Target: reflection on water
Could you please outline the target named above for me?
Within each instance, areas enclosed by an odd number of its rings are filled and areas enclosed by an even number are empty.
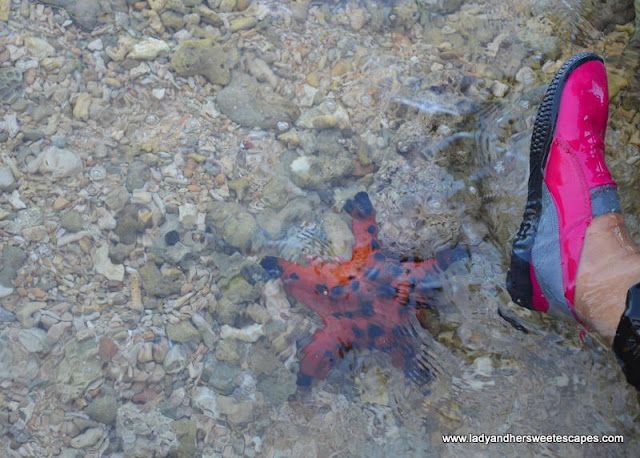
[[[514,307],[503,287],[509,243],[518,226],[526,193],[529,135],[545,86],[566,58],[585,48],[605,55],[611,89],[608,162],[620,184],[621,200],[633,239],[639,240],[638,135],[637,39],[632,2],[622,0],[542,2],[415,0],[296,1],[233,0],[28,2],[0,0],[0,414],[0,448],[3,456],[418,456],[460,454],[625,455],[638,447],[638,400],[624,380],[613,355],[593,335],[580,339],[578,326]],[[294,292],[278,279],[267,281],[263,257],[272,256],[312,267],[324,264],[307,256],[325,256],[344,266],[358,240],[343,206],[359,192],[367,192],[376,211],[385,267],[403,260],[429,259],[454,246],[471,246],[471,258],[454,262],[430,279],[428,305],[402,325],[411,353],[396,354],[385,336],[394,335],[385,294],[395,294],[417,282],[366,284],[385,335],[357,338],[368,320],[355,326],[342,315],[371,311],[346,307],[347,299],[320,308],[309,289]],[[524,444],[499,445],[443,444],[441,435],[450,434],[624,434],[625,444]],[[297,380],[314,335],[338,352],[329,370],[300,387]],[[432,381],[418,384],[406,368],[428,367]]]

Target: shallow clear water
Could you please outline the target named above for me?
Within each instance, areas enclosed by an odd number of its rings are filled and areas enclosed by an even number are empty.
[[[526,194],[529,140],[537,106],[557,69],[573,53],[589,49],[605,56],[611,89],[607,161],[620,185],[621,201],[632,238],[640,240],[637,178],[639,161],[637,64],[633,2],[384,0],[287,2],[269,1],[30,2],[0,2],[10,6],[9,22],[0,20],[0,328],[0,448],[2,456],[452,456],[456,455],[635,456],[640,440],[637,393],[627,385],[612,353],[592,335],[580,338],[578,325],[516,308],[503,287],[511,238],[519,225]],[[344,202],[366,190],[376,211],[382,249],[398,257],[426,259],[456,244],[472,246],[472,259],[455,263],[437,278],[441,286],[429,317],[412,342],[431,362],[437,377],[426,385],[413,382],[384,351],[350,350],[328,373],[305,388],[296,386],[301,351],[322,323],[306,306],[285,294],[281,281],[265,282],[259,259],[268,255],[308,264],[306,255],[350,257],[354,240]],[[623,434],[625,444],[444,444],[442,434]]]

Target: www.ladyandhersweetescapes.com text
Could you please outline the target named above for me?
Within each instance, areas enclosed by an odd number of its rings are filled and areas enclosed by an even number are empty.
[[[500,435],[474,434],[470,433],[465,435],[443,435],[442,438],[443,443],[475,443],[480,444],[503,443],[577,443],[581,444],[590,443],[624,443],[624,435],[561,435],[557,434],[537,435],[522,435],[509,433]]]

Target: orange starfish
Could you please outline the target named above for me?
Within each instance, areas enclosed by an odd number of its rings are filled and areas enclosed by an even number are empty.
[[[353,348],[376,348],[391,354],[393,365],[423,379],[431,379],[432,375],[427,368],[417,364],[415,344],[406,331],[410,314],[428,307],[436,291],[440,289],[438,274],[456,260],[468,257],[468,252],[460,248],[441,251],[433,258],[423,261],[401,261],[383,254],[377,237],[378,231],[374,209],[366,192],[360,192],[345,203],[344,210],[353,217],[352,225],[355,241],[351,260],[315,259],[305,266],[270,256],[265,257],[260,263],[269,278],[282,278],[285,291],[323,318],[323,327],[314,334],[310,343],[301,350],[302,354],[298,384],[307,386],[313,377],[324,378],[336,361]]]

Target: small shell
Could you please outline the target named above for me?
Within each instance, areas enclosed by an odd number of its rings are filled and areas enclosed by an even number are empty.
[[[89,175],[92,181],[98,181],[103,180],[106,176],[106,170],[103,166],[99,165],[96,165],[90,170]]]

